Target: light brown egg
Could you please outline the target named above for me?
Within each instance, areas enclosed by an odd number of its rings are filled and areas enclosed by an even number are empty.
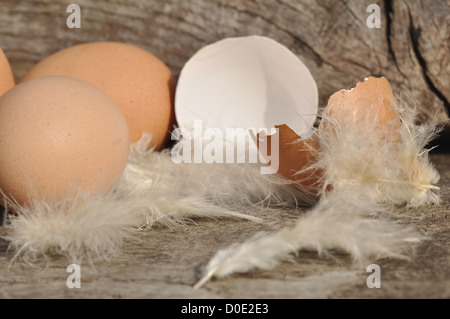
[[[5,92],[14,87],[15,83],[12,71],[9,62],[2,49],[0,49],[0,96],[4,94]]]
[[[22,78],[20,82],[44,76],[53,75],[69,76],[83,80],[95,85],[112,97],[122,110],[129,126],[130,138],[131,142],[135,142],[145,133],[153,134],[151,145],[159,149],[165,144],[175,123],[175,119],[173,107],[175,88],[175,81],[170,70],[160,59],[146,51],[135,46],[116,42],[94,42],[77,45],[58,52],[48,57],[36,65]]]
[[[129,134],[126,121],[120,109],[111,98],[98,88],[84,81],[67,77],[51,76],[28,81],[18,85],[0,97],[0,181],[0,188],[9,198],[13,198],[20,204],[28,204],[31,197],[40,200],[57,200],[65,198],[78,190],[97,193],[108,190],[123,172],[127,163],[129,152]]]

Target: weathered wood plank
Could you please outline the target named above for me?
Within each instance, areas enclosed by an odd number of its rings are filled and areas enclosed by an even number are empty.
[[[47,268],[36,268],[23,263],[11,264],[13,252],[7,250],[7,242],[0,240],[0,298],[212,298],[272,298],[276,299],[325,298],[450,298],[450,228],[448,208],[450,204],[450,171],[448,166],[449,154],[432,156],[433,161],[442,175],[441,190],[443,201],[442,205],[413,209],[398,209],[392,214],[392,218],[403,224],[415,227],[431,238],[419,246],[413,260],[398,260],[387,258],[370,261],[381,266],[381,289],[369,289],[365,283],[369,275],[366,270],[367,265],[352,265],[350,257],[344,254],[335,254],[335,259],[320,259],[315,252],[300,252],[293,262],[285,262],[271,271],[256,271],[241,275],[236,275],[224,280],[214,280],[198,291],[191,288],[199,278],[201,267],[220,249],[247,239],[260,230],[271,231],[286,226],[292,226],[303,212],[299,210],[279,212],[275,215],[267,212],[260,216],[270,223],[262,224],[239,220],[196,220],[196,224],[172,228],[157,228],[138,233],[135,241],[125,242],[122,254],[108,261],[91,263],[87,258],[79,263],[81,270],[81,289],[69,289],[65,283],[70,274],[65,270],[72,261],[64,258],[55,258],[50,261]],[[5,231],[0,226],[0,235]]]
[[[350,88],[368,75],[384,75],[390,80],[395,91],[412,100],[424,117],[437,113],[441,120],[447,120],[447,112],[450,107],[450,47],[449,42],[450,0],[425,2],[418,0],[369,1],[351,0],[342,1],[328,0],[307,1],[291,0],[199,0],[185,1],[179,0],[127,1],[123,0],[75,1],[82,9],[82,29],[68,29],[66,25],[66,8],[69,2],[61,0],[53,1],[49,0],[27,1],[3,0],[0,9],[0,44],[11,61],[16,78],[20,78],[35,62],[60,49],[82,42],[108,40],[128,42],[142,47],[157,55],[169,65],[177,76],[185,62],[201,47],[224,38],[254,34],[269,36],[287,46],[301,58],[311,70],[318,83],[321,107],[325,105],[330,95],[343,88]],[[366,22],[369,15],[366,11],[370,3],[378,3],[381,8],[382,27],[378,29],[368,29]]]

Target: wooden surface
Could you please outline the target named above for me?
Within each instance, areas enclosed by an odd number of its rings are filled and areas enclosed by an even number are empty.
[[[300,252],[293,262],[286,262],[270,271],[255,271],[245,275],[236,275],[224,280],[215,280],[198,290],[191,288],[199,278],[201,267],[221,248],[227,247],[231,244],[242,242],[260,230],[275,230],[285,226],[292,226],[303,212],[299,210],[261,216],[266,220],[267,224],[256,224],[252,222],[228,219],[218,220],[196,220],[194,224],[176,228],[155,228],[138,234],[135,241],[126,242],[123,254],[108,261],[91,263],[87,260],[81,264],[81,288],[69,289],[66,284],[69,274],[66,270],[71,261],[63,258],[52,260],[47,268],[35,268],[25,264],[11,264],[12,252],[7,252],[7,242],[0,240],[0,298],[180,298],[184,299],[199,298],[268,298],[272,299],[323,298],[450,298],[450,169],[449,165],[450,155],[433,155],[433,160],[442,177],[440,184],[443,201],[442,205],[410,209],[397,209],[390,217],[400,223],[415,226],[431,239],[416,247],[416,252],[410,260],[383,259],[370,261],[381,266],[381,288],[369,289],[365,283],[369,275],[364,267],[353,265],[347,255],[335,252],[334,259],[320,259],[315,252]],[[0,233],[5,230],[0,227]]]
[[[255,34],[269,36],[287,46],[304,61],[317,81],[320,93],[320,105],[324,107],[330,95],[341,89],[354,87],[356,83],[371,75],[387,77],[397,93],[411,100],[425,117],[437,113],[441,120],[447,119],[447,112],[450,107],[450,0],[429,1],[413,0],[349,0],[345,1],[329,0],[308,1],[292,0],[151,0],[73,1],[81,6],[81,29],[68,29],[66,25],[68,0],[43,0],[31,1],[2,0],[0,7],[0,44],[11,61],[16,78],[20,78],[34,63],[59,50],[83,42],[111,40],[138,45],[157,55],[170,66],[174,74],[178,75],[185,62],[201,47],[224,38]],[[367,27],[367,7],[373,3],[379,4],[381,9],[381,29],[371,29]]]
[[[384,75],[389,79],[395,91],[411,99],[425,117],[437,112],[442,120],[446,119],[450,98],[449,0],[433,1],[406,0],[382,1],[373,0],[333,1],[263,0],[196,0],[132,1],[119,0],[111,1],[75,1],[48,0],[26,1],[2,0],[0,7],[0,44],[11,62],[17,80],[34,64],[49,54],[78,43],[106,40],[121,41],[140,46],[159,56],[177,76],[185,62],[201,47],[224,38],[254,34],[270,36],[285,45],[301,58],[310,69],[318,84],[321,106],[325,105],[330,95],[340,89],[352,87],[368,75]],[[174,229],[158,228],[142,233],[139,241],[126,243],[125,254],[107,262],[81,264],[81,289],[69,289],[66,285],[68,260],[55,258],[45,270],[22,264],[10,264],[13,254],[7,250],[8,243],[0,239],[0,298],[450,298],[450,230],[448,212],[450,205],[450,155],[435,155],[433,159],[442,175],[441,194],[444,200],[443,205],[409,210],[400,208],[392,217],[402,223],[415,225],[431,239],[418,247],[416,257],[409,260],[384,259],[375,261],[382,269],[382,289],[369,289],[366,285],[367,273],[365,268],[352,266],[347,256],[338,254],[336,260],[320,260],[315,253],[301,252],[293,263],[285,263],[271,271],[260,271],[210,283],[200,290],[192,290],[201,268],[219,249],[244,240],[260,230],[274,230],[294,224],[301,211],[288,211],[282,214],[261,216],[271,223],[263,225],[233,220],[197,220],[195,224]],[[66,28],[66,6],[73,1],[82,8],[82,29]],[[379,3],[382,10],[382,29],[368,29],[366,7],[372,3]]]

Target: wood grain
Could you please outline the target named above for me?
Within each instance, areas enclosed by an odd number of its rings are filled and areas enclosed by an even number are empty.
[[[300,251],[291,262],[284,262],[273,270],[255,271],[245,274],[238,274],[223,280],[213,280],[201,289],[195,290],[191,287],[199,280],[205,263],[221,249],[236,243],[241,243],[261,231],[273,232],[283,227],[292,227],[305,212],[301,209],[272,212],[265,211],[259,217],[265,220],[263,224],[231,219],[198,219],[192,224],[170,228],[156,227],[136,234],[136,239],[125,242],[121,254],[107,261],[97,261],[86,258],[77,263],[81,266],[81,289],[69,289],[65,283],[68,277],[67,266],[73,263],[72,259],[55,256],[44,266],[35,268],[23,262],[12,263],[15,251],[8,249],[8,243],[0,238],[0,299],[59,298],[103,299],[112,298],[189,299],[195,305],[194,299],[309,299],[313,298],[374,299],[450,299],[450,213],[450,170],[448,166],[450,155],[446,154],[431,157],[443,179],[439,182],[443,204],[417,208],[396,208],[389,217],[405,226],[415,227],[430,239],[418,245],[410,260],[386,258],[372,259],[365,264],[353,264],[349,255],[333,251],[333,258],[319,258],[315,251]],[[381,289],[369,289],[366,284],[369,274],[365,268],[374,262],[381,267]],[[156,304],[165,314],[174,313],[176,319],[180,309],[166,309],[160,304]],[[0,237],[8,230],[0,225]],[[274,308],[271,313],[277,313]]]
[[[431,1],[409,0],[348,0],[344,1],[324,0],[310,1],[288,0],[167,0],[137,1],[115,0],[81,1],[45,0],[29,1],[3,0],[0,9],[0,45],[10,60],[17,79],[21,77],[32,65],[52,53],[69,46],[84,42],[109,40],[126,42],[140,46],[155,54],[168,64],[176,76],[189,58],[201,47],[224,38],[254,34],[268,36],[284,44],[303,60],[310,69],[318,84],[320,95],[320,105],[325,106],[329,97],[338,90],[352,87],[367,76],[385,76],[391,83],[395,92],[415,105],[424,118],[437,114],[440,120],[447,121],[450,104],[450,0]],[[66,7],[73,2],[81,6],[81,29],[68,29],[66,25],[67,14]],[[367,6],[373,2],[381,6],[382,29],[370,29],[365,22],[370,14],[366,12]]]

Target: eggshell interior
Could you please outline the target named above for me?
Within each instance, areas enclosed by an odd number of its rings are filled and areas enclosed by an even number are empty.
[[[227,128],[260,129],[270,129],[281,123],[289,125],[298,134],[309,134],[316,119],[318,104],[318,92],[316,84],[310,72],[300,59],[284,46],[269,38],[257,36],[229,38],[204,47],[191,58],[182,69],[178,83],[175,101],[175,109],[178,125],[188,129],[193,129],[195,121],[201,120],[204,128],[217,128],[224,132]]]
[[[131,142],[135,142],[145,133],[152,134],[151,146],[158,150],[163,147],[175,122],[173,107],[176,82],[169,68],[158,58],[145,50],[128,44],[115,42],[93,42],[78,45],[62,50],[48,57],[36,65],[21,79],[21,83],[28,80],[44,76],[55,75],[74,77],[88,82],[96,86],[112,97],[123,112],[128,124]]]
[[[18,85],[0,97],[0,171],[0,188],[10,199],[12,198],[20,204],[28,204],[31,198],[41,200],[57,200],[68,197],[77,189],[95,193],[107,190],[123,172],[128,159],[129,149],[129,133],[125,118],[119,108],[111,98],[98,88],[84,81],[68,77],[52,76],[28,81]]]
[[[0,49],[0,96],[15,86],[15,83],[12,71],[9,62],[2,49]]]

